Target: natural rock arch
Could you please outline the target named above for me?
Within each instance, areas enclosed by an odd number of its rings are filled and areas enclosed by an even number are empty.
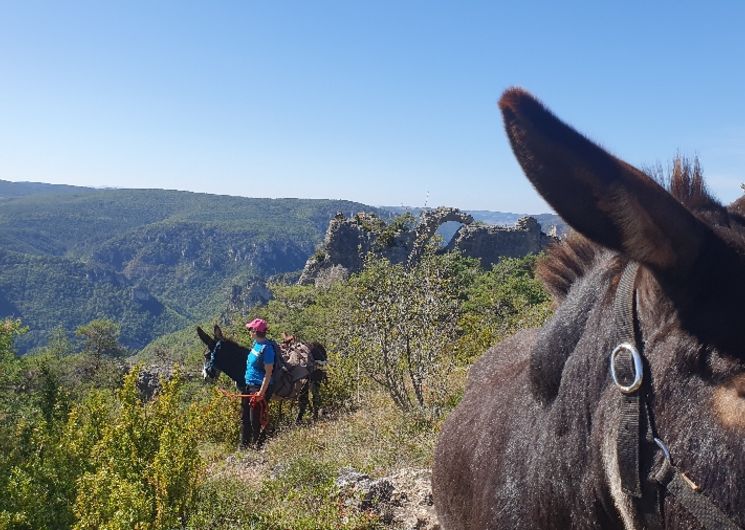
[[[442,224],[451,221],[462,223],[463,226],[467,226],[475,222],[471,215],[451,207],[439,207],[425,212],[421,215],[419,224],[416,226],[413,245],[409,257],[409,262],[415,262],[420,256],[427,244],[431,239]]]

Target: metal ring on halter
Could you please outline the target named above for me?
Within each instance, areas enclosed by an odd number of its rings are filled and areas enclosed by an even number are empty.
[[[643,376],[643,364],[640,354],[634,346],[628,343],[620,343],[612,352],[610,361],[611,375],[614,382],[621,392],[625,394],[633,393],[641,387]],[[616,357],[624,350],[629,352],[631,354],[634,366],[634,379],[630,385],[625,386],[620,383],[617,377],[615,366]]]
[[[655,437],[653,439],[656,444],[662,451],[667,464],[672,466],[672,462],[670,453],[668,448],[664,442],[660,439]]]

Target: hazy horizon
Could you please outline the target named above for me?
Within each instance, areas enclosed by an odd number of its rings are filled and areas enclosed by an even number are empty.
[[[418,205],[404,204],[400,205],[388,204],[370,204],[343,198],[337,199],[333,199],[326,197],[313,198],[301,197],[268,197],[226,194],[218,194],[244,198],[281,200],[286,199],[309,200],[345,200],[383,209],[405,208],[420,209],[433,209],[439,207],[448,207],[453,206],[448,204],[432,205]],[[18,181],[6,179],[0,179],[0,182],[9,182],[17,184],[40,184],[54,186],[66,186],[77,187],[96,190],[141,190],[174,191],[188,193],[210,194],[212,193],[170,188],[135,188],[108,186],[83,186],[74,184],[45,182],[41,181],[30,181],[26,180]],[[554,211],[547,207],[547,211],[538,211],[534,212],[522,211],[492,210],[488,210],[476,208],[458,208],[462,210],[474,212],[487,212],[520,215],[524,214],[531,215],[556,215]]]

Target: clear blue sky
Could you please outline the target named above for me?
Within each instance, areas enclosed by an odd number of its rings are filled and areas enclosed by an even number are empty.
[[[530,90],[565,120],[635,166],[666,164],[677,152],[700,157],[714,194],[728,202],[739,196],[745,177],[745,2],[507,2],[363,1],[109,2],[0,1],[0,178],[96,186],[173,188],[244,196],[342,198],[377,205],[436,205],[537,213],[548,209],[525,180],[510,151],[495,103],[504,89],[515,84]]]

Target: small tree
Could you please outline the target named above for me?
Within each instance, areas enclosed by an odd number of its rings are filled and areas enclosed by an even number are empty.
[[[90,387],[109,388],[114,388],[119,385],[124,374],[124,366],[121,358],[128,352],[119,342],[121,328],[119,324],[107,319],[96,319],[76,329],[75,333],[82,341],[82,351],[70,360],[70,379],[81,392]]]
[[[26,332],[28,328],[22,326],[21,321],[17,319],[5,319],[0,321],[0,416],[4,409],[14,409],[13,404],[19,399],[14,387],[18,384],[21,365],[14,349],[14,342],[16,337]]]
[[[383,387],[402,410],[410,410],[414,408],[433,413],[447,391],[445,375],[452,366],[454,343],[458,335],[457,323],[461,310],[464,290],[473,277],[477,267],[476,263],[453,253],[438,255],[430,247],[419,262],[408,268],[402,265],[393,265],[384,259],[368,257],[364,271],[353,283],[358,301],[353,328],[358,341],[356,352],[365,374]]]
[[[54,357],[59,358],[67,356],[73,353],[74,349],[66,330],[62,325],[54,328],[50,331],[45,350],[47,352]]]
[[[104,356],[117,357],[126,354],[126,349],[119,343],[119,339],[121,332],[121,326],[117,323],[108,319],[96,319],[86,324],[78,327],[75,332],[76,336],[81,337],[83,341],[83,351],[92,355],[98,359]]]

